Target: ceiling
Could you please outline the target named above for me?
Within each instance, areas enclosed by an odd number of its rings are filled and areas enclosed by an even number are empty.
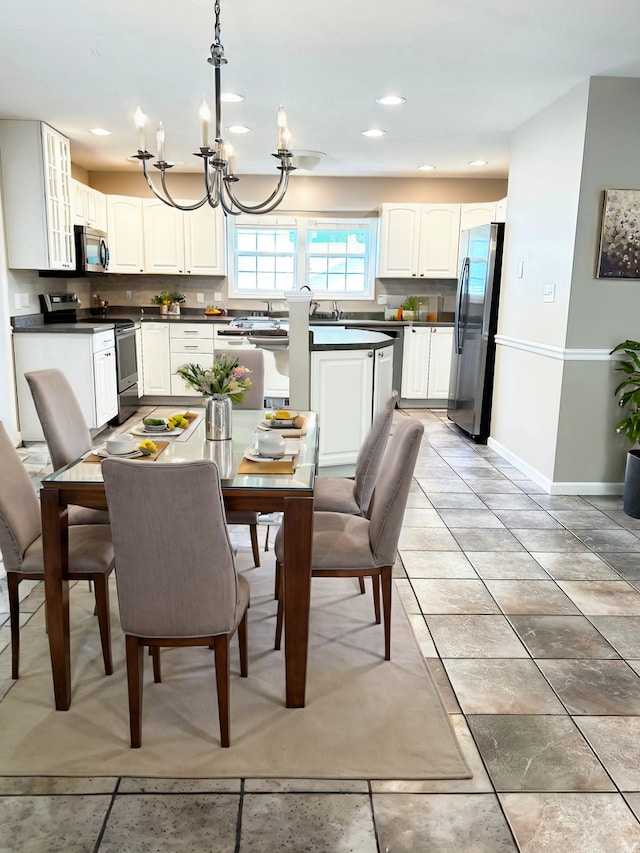
[[[222,90],[243,93],[244,103],[223,105],[223,135],[235,144],[237,173],[275,174],[276,107],[286,106],[294,148],[327,153],[314,174],[327,176],[430,177],[507,177],[510,132],[591,75],[640,76],[640,3],[636,0],[364,0],[221,0],[221,38],[228,62],[222,71]],[[84,0],[3,0],[0,36],[0,118],[43,119],[71,139],[72,162],[90,171],[139,169],[139,164],[126,161],[138,146],[132,118],[138,103],[149,117],[147,145],[155,154],[155,126],[162,119],[166,135],[166,158],[185,171],[197,171],[201,161],[191,155],[201,143],[197,111],[204,96],[212,107],[212,69],[206,62],[213,37],[213,0],[108,0],[103,4]],[[382,107],[375,98],[395,93],[408,99],[402,106]],[[249,126],[253,132],[231,138],[225,128],[236,123]],[[373,126],[387,131],[382,138],[365,138],[360,132]],[[95,137],[88,132],[97,125],[113,131],[110,137]],[[473,158],[489,161],[483,169],[468,165]],[[420,164],[435,164],[434,172],[416,172]]]

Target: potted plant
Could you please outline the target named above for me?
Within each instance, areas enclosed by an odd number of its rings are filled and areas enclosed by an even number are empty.
[[[166,291],[166,290],[153,296],[151,300],[152,304],[156,304],[160,306],[160,313],[165,314],[169,313],[174,314],[180,314],[180,304],[186,302],[186,296],[182,293]]]
[[[411,321],[415,320],[418,310],[418,299],[414,296],[408,296],[402,304],[402,319],[405,320]]]
[[[626,410],[626,414],[616,425],[616,432],[625,435],[631,443],[631,448],[627,454],[623,501],[623,508],[625,513],[635,518],[640,518],[640,449],[636,447],[640,438],[640,342],[627,340],[614,347],[610,354],[621,353],[625,357],[615,369],[625,374],[625,378],[618,384],[614,393],[618,398],[619,407]]]

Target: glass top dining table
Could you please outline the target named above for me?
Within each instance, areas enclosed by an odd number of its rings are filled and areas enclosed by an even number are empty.
[[[225,507],[229,510],[283,511],[284,555],[285,698],[287,707],[304,707],[305,701],[311,572],[311,546],[313,522],[313,491],[318,459],[318,426],[315,412],[302,412],[305,422],[304,434],[295,441],[294,473],[237,473],[246,451],[252,447],[255,432],[264,415],[263,411],[233,409],[232,440],[214,441],[206,439],[204,409],[190,408],[192,412],[203,413],[183,434],[167,439],[168,443],[155,460],[141,459],[140,464],[168,464],[210,458],[218,464]],[[87,461],[87,454],[82,458],[44,477],[41,484],[41,504],[44,558],[44,577],[48,633],[56,710],[67,710],[71,703],[71,673],[67,566],[68,522],[67,505],[77,505],[98,508],[107,508],[100,461]]]

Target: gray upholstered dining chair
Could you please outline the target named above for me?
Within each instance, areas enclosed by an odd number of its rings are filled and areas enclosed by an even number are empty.
[[[385,659],[390,660],[390,629],[392,586],[392,572],[404,513],[424,427],[421,421],[407,416],[399,419],[389,440],[380,473],[376,482],[371,502],[369,517],[339,512],[314,512],[314,525],[312,543],[312,577],[379,577],[381,581],[385,640]],[[276,648],[280,647],[283,617],[283,591],[282,587],[284,551],[283,531],[281,527],[276,537],[275,551],[280,584],[276,633]],[[379,600],[376,606],[376,622],[380,621]],[[374,582],[374,600],[379,586]]]
[[[368,434],[359,451],[356,462],[354,478],[318,477],[315,482],[314,491],[314,511],[332,511],[367,516],[376,480],[379,473],[391,428],[398,392],[394,392],[383,409],[375,416]]]
[[[25,377],[29,386],[46,441],[54,470],[64,467],[90,450],[92,446],[91,435],[84,416],[72,387],[65,375],[59,369],[45,369],[26,373]],[[69,511],[69,524],[109,524],[109,519],[107,511],[76,506],[70,506]]]
[[[12,679],[19,678],[19,584],[23,579],[42,580],[44,576],[43,549],[40,506],[33,484],[4,427],[0,421],[0,469],[2,473],[0,480],[0,547],[7,576],[12,652]],[[68,573],[69,580],[86,579],[93,581],[105,672],[108,676],[112,673],[109,609],[108,578],[115,564],[110,527],[106,525],[77,525],[69,528]]]
[[[217,359],[225,355],[229,358],[239,357],[241,365],[251,371],[251,387],[245,392],[243,402],[234,404],[234,408],[243,409],[260,410],[264,409],[264,356],[261,349],[237,348],[236,349],[216,350],[215,357]],[[226,513],[227,524],[244,525],[249,526],[253,557],[255,566],[260,566],[260,552],[258,542],[257,528],[259,520],[259,512],[250,510],[231,510]]]
[[[160,682],[159,648],[175,646],[205,646],[214,648],[221,746],[229,747],[229,695],[230,691],[229,640],[237,628],[240,647],[240,675],[247,676],[247,646],[246,613],[249,601],[249,585],[245,578],[237,574],[225,519],[224,507],[217,467],[209,459],[164,466],[110,457],[102,465],[117,565],[116,579],[121,622],[126,641],[131,748],[141,747],[141,734],[143,649],[147,645],[154,653],[154,680]],[[182,496],[172,506],[172,524],[166,523],[166,501],[169,494]]]
[[[361,447],[356,462],[354,478],[324,477],[316,478],[314,488],[314,511],[332,511],[367,516],[372,495],[382,462],[390,432],[398,394],[394,391],[384,408],[374,417],[370,430]],[[360,592],[365,593],[364,577],[359,577]],[[378,600],[375,588],[378,579],[373,579],[374,587],[374,600]]]

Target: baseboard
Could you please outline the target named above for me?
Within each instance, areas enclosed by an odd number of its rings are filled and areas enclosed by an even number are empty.
[[[622,495],[624,483],[594,482],[555,482],[542,475],[539,471],[531,466],[515,454],[510,451],[490,436],[487,445],[520,471],[528,478],[545,490],[549,495]]]

